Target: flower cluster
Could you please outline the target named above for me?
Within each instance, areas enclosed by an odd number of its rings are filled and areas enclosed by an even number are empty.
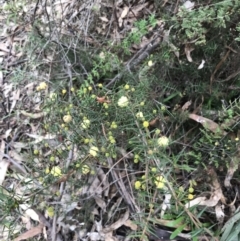
[[[157,139],[159,140],[157,141],[159,146],[162,147],[167,147],[169,144],[169,139],[165,136],[163,136]]]
[[[96,146],[92,146],[89,151],[89,154],[93,156],[94,157],[96,157],[98,154],[99,150]]]
[[[47,86],[46,82],[41,82],[36,88],[37,91],[45,90],[47,87]]]
[[[81,125],[82,128],[85,129],[89,128],[90,124],[90,120],[85,117],[82,122]]]
[[[156,177],[156,178],[154,182],[157,188],[160,189],[164,188],[166,180],[165,179],[163,176],[160,176]]]
[[[66,123],[68,123],[72,121],[72,119],[71,115],[67,114],[69,115],[65,115],[63,118],[63,121]]]
[[[81,169],[83,174],[85,174],[85,175],[89,173],[90,171],[90,167],[89,166],[85,164],[86,165],[83,165]]]
[[[122,96],[118,101],[118,106],[122,108],[128,106],[129,102],[128,98],[126,96]]]

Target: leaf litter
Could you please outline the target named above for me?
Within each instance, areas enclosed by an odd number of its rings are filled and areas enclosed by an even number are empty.
[[[29,128],[27,124],[31,123],[36,126],[36,121],[45,117],[46,112],[38,112],[39,108],[38,104],[41,100],[41,94],[35,94],[35,83],[40,83],[45,78],[49,80],[49,74],[42,73],[37,70],[29,75],[23,76],[23,81],[17,88],[10,80],[13,75],[15,66],[21,66],[25,63],[24,54],[24,47],[28,40],[27,35],[32,26],[28,25],[24,27],[13,24],[10,29],[5,27],[2,32],[3,39],[0,43],[0,50],[1,62],[5,71],[0,71],[0,83],[6,114],[18,113],[17,119],[24,135],[35,140],[20,138],[12,139],[10,144],[5,140],[11,137],[20,137],[22,133],[15,133],[17,120],[13,117],[5,115],[11,128],[0,128],[6,132],[1,135],[0,170],[0,184],[4,185],[9,177],[13,178],[17,186],[24,186],[16,189],[16,194],[20,195],[22,200],[27,201],[18,205],[22,212],[21,217],[27,231],[21,232],[22,227],[18,223],[13,230],[16,236],[15,241],[28,239],[43,233],[46,240],[50,237],[50,233],[46,231],[46,214],[40,214],[27,203],[29,192],[36,185],[44,190],[40,182],[36,184],[30,181],[37,177],[39,173],[32,173],[23,154],[27,150],[37,144],[42,144],[46,141],[53,149],[47,152],[36,162],[40,168],[44,168],[43,162],[46,156],[50,156],[55,148],[61,146],[63,150],[67,150],[55,134],[42,132],[41,127]],[[83,197],[81,205],[64,192],[64,184],[67,191],[72,188],[69,180],[74,173],[70,171],[66,178],[49,186],[50,193],[45,193],[47,199],[42,201],[56,206],[53,220],[58,220],[51,223],[51,229],[57,231],[57,225],[64,227],[65,231],[65,240],[67,240],[69,230],[75,231],[75,237],[93,240],[122,240],[123,237],[117,237],[115,231],[125,225],[135,232],[139,227],[131,220],[130,211],[134,210],[141,212],[130,189],[131,183],[125,184],[120,177],[129,175],[125,172],[119,173],[113,168],[106,172],[101,168],[96,168],[96,175],[86,176],[82,174],[76,174],[77,181],[85,180],[85,185],[72,191]],[[50,20],[63,20],[64,26],[60,29],[62,36],[79,31],[85,34],[94,18],[91,12],[92,2],[84,1],[80,4],[76,1],[66,1],[56,1],[53,6],[29,4],[23,10],[31,16],[42,18],[43,26],[37,31],[39,35],[49,36],[50,30],[46,23]],[[96,23],[96,31],[104,36],[110,31],[111,39],[123,39],[125,34],[119,31],[118,27],[130,30],[134,28],[134,22],[144,13],[144,9],[153,10],[153,5],[147,2],[133,6],[126,6],[123,1],[117,1],[114,6],[103,1],[96,1],[94,7],[100,11],[103,5],[114,11],[108,11],[105,15],[97,16],[104,24]],[[212,176],[210,183],[212,190],[209,196],[200,196],[185,204],[186,209],[195,206],[215,207],[216,218],[222,223],[225,215],[224,210],[219,202],[228,205],[215,171],[211,167],[208,174]],[[78,223],[78,216],[74,219],[76,225],[69,225],[73,219],[67,220],[66,216],[71,213],[70,217],[82,209],[91,200],[92,207],[88,214],[96,214],[101,217],[109,212],[108,220],[111,224],[102,224],[102,221],[91,220],[93,224],[90,232],[85,231],[84,223]],[[230,123],[219,124],[208,118],[192,113],[189,118],[199,123],[206,129],[214,133],[219,133],[223,136],[227,135],[226,129]],[[231,187],[231,181],[236,170],[239,156],[230,163],[224,184],[226,188]],[[147,38],[143,38],[139,44],[130,46],[130,51],[134,54],[152,41],[154,36]],[[178,59],[180,54],[177,48],[169,39],[171,29],[165,31],[164,41],[168,44]],[[162,203],[162,217],[167,208],[171,209],[169,203],[172,197],[171,193],[166,193],[165,198]],[[189,62],[194,62],[190,54],[195,49],[189,44],[185,44],[185,54]],[[192,11],[195,4],[187,0],[183,5],[188,11]],[[111,31],[110,27],[115,10],[118,24]],[[63,195],[61,199],[48,200],[50,196],[54,196],[57,191]],[[101,103],[111,103],[106,97],[97,97],[97,101]],[[8,238],[8,230],[1,225],[4,240]],[[76,156],[71,158],[74,162],[81,154],[81,150],[75,149]],[[91,44],[95,42],[94,37],[87,37],[84,42]],[[186,111],[191,104],[191,100],[183,105],[182,111]],[[114,211],[124,203],[126,205],[123,212]],[[83,20],[81,25],[76,24],[75,19],[78,17]],[[202,69],[205,63],[204,59],[197,69]],[[6,155],[5,150],[10,145],[12,149]],[[48,54],[47,58],[50,63],[54,58]],[[110,173],[118,187],[109,179]],[[141,55],[136,55],[137,62],[141,60]],[[58,205],[63,214],[57,214]],[[229,222],[223,227],[228,231]],[[34,82],[30,82],[31,74],[34,78]],[[161,20],[159,20],[159,26],[163,27]],[[3,196],[10,196],[6,191]],[[90,20],[85,27],[86,19]],[[7,36],[10,30],[11,37]],[[5,111],[1,109],[1,115]],[[67,18],[70,13],[71,19]],[[225,232],[226,238],[229,233]],[[25,102],[24,97],[29,101]],[[13,171],[17,176],[12,175]],[[14,218],[9,215],[9,219]]]

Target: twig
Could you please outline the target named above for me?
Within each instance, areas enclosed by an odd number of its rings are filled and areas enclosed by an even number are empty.
[[[10,163],[12,164],[20,171],[24,174],[28,174],[24,168],[18,163],[8,155],[1,152],[0,151],[0,155],[1,155],[6,158],[7,158]]]

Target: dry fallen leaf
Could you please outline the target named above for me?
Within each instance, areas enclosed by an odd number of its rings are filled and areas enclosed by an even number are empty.
[[[98,103],[110,103],[110,99],[109,101],[106,96],[102,96],[104,97],[96,97]]]
[[[194,114],[189,114],[189,118],[195,120],[197,122],[202,124],[204,128],[205,128],[211,131],[216,134],[218,133],[224,135],[228,134],[223,130],[222,129],[217,123],[209,119],[202,116],[201,116]]]
[[[35,236],[42,233],[43,231],[44,224],[43,226],[43,224],[39,224],[39,225],[27,231],[19,236],[12,241],[17,241],[26,240]]]
[[[122,19],[126,17],[129,11],[129,7],[125,6],[120,16],[121,19],[122,17]]]
[[[125,222],[125,224],[124,225],[130,228],[132,229],[130,230],[136,231],[138,227],[136,224],[129,219]]]
[[[106,234],[115,230],[119,228],[123,225],[124,225],[127,220],[128,220],[129,216],[129,210],[127,210],[122,217],[123,218],[121,218],[114,223],[103,229],[102,232]]]
[[[204,67],[205,61],[206,60],[202,60],[201,64],[198,66],[198,69],[202,69]]]
[[[9,163],[9,162],[3,159],[4,157],[5,156],[1,153],[4,153],[5,147],[5,142],[3,141],[1,142],[0,151],[0,184],[1,186],[4,180],[8,169]]]
[[[183,111],[187,110],[192,103],[191,99],[190,101],[188,101],[182,106],[182,110],[185,110]]]
[[[185,53],[187,58],[189,62],[192,62],[193,61],[191,55],[191,53],[194,49],[193,45],[192,47],[191,44],[185,44]]]

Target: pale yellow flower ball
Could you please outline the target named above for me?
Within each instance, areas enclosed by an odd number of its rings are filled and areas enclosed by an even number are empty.
[[[145,128],[149,127],[149,122],[148,121],[144,121],[143,123],[143,127],[145,127]]]
[[[148,65],[150,68],[153,64],[153,61],[151,60],[149,62],[148,60]]]
[[[54,215],[54,208],[52,207],[48,207],[47,210],[47,214],[51,219]]]
[[[47,86],[46,82],[41,82],[38,87],[39,87],[39,90],[44,90],[48,87]]]
[[[88,119],[84,119],[82,123],[81,122],[81,126],[84,130],[85,129],[89,128],[90,124],[90,120]]]
[[[57,93],[51,92],[49,95],[49,96],[51,100],[51,101],[55,101],[57,98]]]
[[[125,90],[129,90],[130,88],[130,87],[127,83],[124,87]]]
[[[88,174],[90,171],[90,170],[89,166],[85,164],[86,165],[83,165],[81,169],[82,169],[82,173],[84,174]]]
[[[50,172],[53,176],[58,177],[62,175],[61,170],[59,166],[54,166],[51,170],[51,172]]]
[[[191,200],[194,198],[194,195],[189,193],[188,195],[188,199]]]
[[[120,107],[124,107],[128,106],[129,102],[127,97],[126,96],[122,96],[118,101],[118,106]]]
[[[140,190],[141,185],[141,182],[140,181],[136,181],[134,185],[136,187],[134,188],[138,190],[139,188]]]
[[[140,112],[136,113],[137,120],[138,119],[144,119],[143,113],[141,112]]]
[[[99,149],[97,147],[93,146],[92,146],[89,151],[89,154],[93,156],[94,157],[96,157],[98,154]]]
[[[163,136],[157,139],[159,140],[157,141],[159,146],[163,147],[167,147],[169,144],[169,139],[165,136]]]
[[[68,123],[72,121],[72,119],[71,115],[66,115],[63,117],[63,121],[66,123]]]
[[[162,189],[165,185],[165,180],[163,176],[158,176],[154,182],[155,184],[158,189]]]

